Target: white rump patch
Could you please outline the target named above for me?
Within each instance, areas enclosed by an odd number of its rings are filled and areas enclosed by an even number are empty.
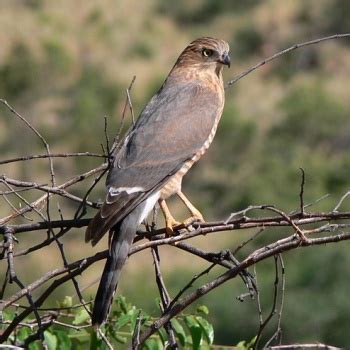
[[[143,192],[146,190],[142,187],[137,186],[135,187],[121,187],[117,188],[111,187],[109,189],[109,194],[112,196],[116,196],[120,194],[121,192],[125,192],[128,194],[130,194],[138,192]]]
[[[138,225],[139,224],[140,225],[142,221],[146,219],[146,218],[154,207],[156,203],[160,196],[160,191],[158,191],[146,199],[145,203],[146,203],[144,208],[140,216]]]

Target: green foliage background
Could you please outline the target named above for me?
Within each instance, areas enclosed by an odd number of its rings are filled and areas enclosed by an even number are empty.
[[[155,0],[51,1],[47,0],[15,1],[1,1],[0,24],[0,97],[6,99],[40,129],[55,152],[82,151],[100,152],[100,144],[104,142],[104,117],[108,116],[108,133],[112,139],[116,132],[125,97],[125,90],[135,74],[137,78],[131,93],[136,114],[160,85],[184,46],[198,36],[209,35],[226,39],[231,45],[232,69],[225,72],[226,81],[261,59],[297,42],[340,32],[350,31],[350,8],[347,0],[273,0],[259,1],[187,0],[167,1]],[[273,203],[286,211],[297,209],[301,166],[306,172],[306,202],[313,202],[325,194],[331,195],[314,206],[313,210],[332,210],[339,198],[350,188],[350,98],[349,94],[350,54],[350,40],[338,40],[298,50],[267,65],[245,78],[228,90],[225,111],[214,143],[209,152],[187,177],[184,183],[185,190],[209,220],[226,218],[230,213],[251,204]],[[336,346],[349,347],[350,303],[348,296],[350,270],[349,243],[292,252],[285,255],[287,289],[282,324],[284,342],[326,342]],[[232,345],[243,339],[250,340],[256,333],[258,321],[255,301],[239,302],[234,298],[245,290],[239,280],[231,282],[201,300],[212,310],[207,319],[215,325],[215,343]],[[134,304],[154,314],[158,312],[154,300],[157,294],[152,271],[151,255],[147,252],[132,259],[127,266],[120,290]],[[1,106],[0,115],[0,151],[1,159],[43,152],[40,143]],[[173,294],[204,266],[202,262],[170,248],[162,248],[161,253],[163,272]],[[28,282],[61,263],[57,253],[48,248],[45,252],[26,257],[17,272]],[[34,161],[0,169],[11,177],[45,183],[49,181],[46,162]],[[193,242],[207,250],[232,249],[254,232],[232,232],[198,239]],[[99,160],[85,159],[56,160],[57,179],[61,181],[96,164]],[[264,309],[267,313],[271,302],[274,267],[271,261],[257,266]],[[78,230],[65,241],[71,261],[95,251],[83,243],[83,230]],[[257,245],[285,235],[285,231],[267,231],[253,244]],[[99,264],[80,279],[83,286],[99,275],[102,268]],[[54,295],[52,302],[74,292],[68,284]],[[63,213],[68,219],[74,212],[74,205],[62,202]],[[187,214],[176,200],[171,207],[180,218]],[[95,191],[95,198],[103,198],[103,184]],[[95,294],[95,286],[85,291],[87,298]],[[22,237],[20,243],[33,242],[33,238]],[[8,208],[1,206],[0,214],[8,213]],[[87,188],[76,188],[77,193],[82,194]]]

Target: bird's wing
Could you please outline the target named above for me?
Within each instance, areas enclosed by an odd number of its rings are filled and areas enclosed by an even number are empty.
[[[95,231],[87,229],[86,240],[92,239],[93,244],[97,243],[104,233],[128,214],[141,202],[164,186],[168,179],[179,170],[186,161],[190,159],[200,150],[207,140],[218,116],[222,110],[223,102],[218,91],[195,82],[185,82],[177,83],[166,82],[161,89],[151,100],[141,114],[134,127],[126,138],[124,144],[115,156],[114,165],[109,172],[106,183],[108,190],[107,198],[100,211],[99,220],[89,225],[94,226]]]

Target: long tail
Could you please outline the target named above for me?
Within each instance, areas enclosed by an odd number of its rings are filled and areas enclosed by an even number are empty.
[[[126,217],[113,228],[114,231],[110,246],[109,253],[95,299],[92,317],[92,325],[99,326],[106,321],[108,316],[113,299],[121,273],[123,267],[127,258],[132,243],[144,208],[143,203],[136,208]]]

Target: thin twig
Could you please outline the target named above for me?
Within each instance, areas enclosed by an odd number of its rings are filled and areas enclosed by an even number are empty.
[[[346,198],[350,195],[350,191],[349,191],[343,195],[340,200],[337,204],[335,208],[334,207],[333,212],[337,212],[340,207]]]
[[[158,249],[157,247],[153,247],[151,250],[155,269],[156,281],[158,288],[161,300],[161,307],[162,313],[170,306],[171,300],[170,296],[167,290],[161,273],[160,264],[160,259]],[[175,350],[179,348],[179,347],[176,341],[175,334],[174,330],[170,322],[166,324],[165,323],[164,327],[168,335],[169,341],[169,348]]]
[[[31,202],[29,206],[26,206],[20,209],[16,212],[4,217],[0,219],[0,226],[19,216],[30,211],[34,208],[36,208],[44,203],[47,199],[47,197],[52,193],[46,194],[42,196],[33,202]],[[59,189],[64,189],[83,181],[87,178],[106,169],[108,163],[105,163],[95,168],[82,174],[75,176],[69,180],[55,188]]]
[[[305,42],[296,44],[288,48],[278,52],[271,56],[265,59],[243,72],[233,79],[227,82],[225,87],[226,89],[230,87],[234,84],[239,80],[269,62],[285,54],[300,48],[311,45],[318,44],[318,43],[330,40],[350,37],[350,33],[345,33],[343,34],[337,34]]]
[[[111,154],[117,150],[118,150],[118,146],[121,142],[120,141],[121,134],[124,126],[126,114],[126,111],[128,106],[129,100],[128,96],[126,96],[126,97],[120,123],[117,134],[116,135],[113,142],[113,145],[110,152],[111,152]],[[136,75],[135,77],[134,75],[129,86],[126,90],[130,92],[133,86],[136,79]]]
[[[216,263],[214,263],[200,273],[196,275],[181,289],[173,299],[169,305],[166,311],[171,310],[172,308],[176,303],[179,299],[185,292],[186,291],[193,286],[193,283],[201,277],[209,273],[212,269],[212,268],[216,266]]]
[[[56,186],[52,187],[44,185],[40,185],[34,182],[21,181],[19,180],[9,178],[4,175],[0,176],[0,181],[8,186],[10,184],[19,187],[25,187],[31,190],[36,189],[48,193],[56,194],[63,197],[67,198],[80,203],[83,202],[87,205],[96,208],[98,207],[96,203],[93,203],[77,196],[71,194],[67,191],[63,189]],[[13,193],[23,201],[26,205],[30,206],[30,203],[20,196],[16,191],[12,189],[12,193]]]
[[[305,173],[303,168],[300,168],[301,174],[301,181],[299,197],[300,199],[300,215],[303,216],[304,214],[304,199],[303,194],[304,196],[305,177]]]
[[[134,114],[133,107],[130,95],[130,91],[129,87],[126,91],[127,97],[127,99],[131,115],[132,119],[132,124],[134,127],[135,123],[135,118]]]
[[[274,350],[292,350],[311,349],[315,349],[334,350],[344,350],[344,348],[335,347],[333,346],[320,343],[311,343],[307,344],[295,344],[285,345],[271,346],[265,349]]]
[[[49,155],[47,154],[41,154],[24,156],[0,161],[0,165],[7,164],[15,162],[25,161],[38,159],[55,158],[79,157],[91,157],[102,158],[106,158],[105,154],[100,154],[88,152],[78,152],[74,153],[54,153]]]
[[[269,314],[263,322],[262,319],[262,315],[261,311],[260,298],[259,301],[259,307],[260,321],[260,325],[256,338],[254,345],[254,349],[257,350],[259,347],[259,342],[261,338],[263,331],[268,324],[272,318],[276,313],[276,308],[278,297],[279,274],[278,265],[278,259],[276,254],[274,257],[275,272],[274,291],[273,296],[273,300],[270,313]]]
[[[107,349],[114,350],[113,346],[112,345],[109,341],[105,334],[103,333],[101,329],[98,329],[98,333],[107,346],[109,348]]]
[[[4,104],[7,108],[23,122],[32,130],[41,141],[46,149],[48,156],[49,160],[50,174],[51,178],[52,186],[56,185],[54,172],[53,161],[51,157],[50,147],[48,143],[45,139],[34,126],[14,109],[6,100],[2,99],[0,99],[0,103]]]
[[[270,345],[272,341],[276,340],[279,345],[281,345],[282,339],[282,332],[281,323],[284,304],[285,290],[285,281],[286,283],[285,274],[285,268],[282,256],[281,254],[278,254],[278,258],[280,263],[281,269],[281,279],[282,277],[281,294],[280,306],[279,308],[278,317],[277,328],[275,332],[266,343],[264,346],[264,349],[268,348]]]

